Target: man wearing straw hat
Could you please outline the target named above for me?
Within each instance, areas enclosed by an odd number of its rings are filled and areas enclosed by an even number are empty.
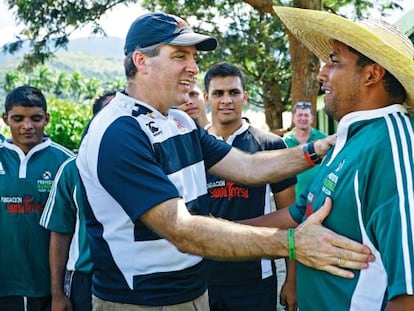
[[[356,279],[342,279],[324,272],[309,268],[299,263],[297,284],[299,308],[303,310],[414,310],[414,209],[413,179],[414,157],[414,120],[407,111],[412,109],[414,98],[414,49],[411,41],[393,26],[378,20],[369,20],[358,23],[325,12],[281,7],[275,7],[275,11],[285,25],[296,37],[325,63],[318,76],[324,95],[326,113],[338,121],[337,142],[334,148],[328,152],[316,177],[296,204],[289,207],[290,224],[300,223],[314,212],[327,197],[332,197],[333,210],[323,224],[341,234],[369,245],[377,258],[366,271],[355,271]],[[346,265],[346,260],[338,258],[337,266]]]

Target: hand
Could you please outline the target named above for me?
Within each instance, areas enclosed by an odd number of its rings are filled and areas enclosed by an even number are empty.
[[[336,133],[325,138],[314,141],[314,146],[316,154],[322,159],[326,154],[329,149],[334,145],[335,145],[337,136],[336,137]]]
[[[297,305],[296,287],[296,283],[295,280],[286,280],[283,285],[281,289],[280,296],[280,305],[284,306],[286,311],[297,311],[298,306]]]
[[[63,295],[53,295],[52,298],[51,311],[73,311],[72,305],[70,300],[66,295],[62,294]]]
[[[331,210],[332,202],[330,198],[326,198],[324,205],[318,211],[313,214],[295,230],[296,257],[298,261],[305,265],[321,270],[327,271],[332,274],[346,278],[353,278],[354,274],[350,271],[345,269],[364,269],[368,268],[368,263],[376,260],[368,247],[343,236],[337,234],[328,229],[324,228],[321,224]]]

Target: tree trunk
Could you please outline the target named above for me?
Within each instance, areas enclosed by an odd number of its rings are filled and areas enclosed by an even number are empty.
[[[275,131],[282,128],[282,112],[285,111],[285,108],[281,102],[281,93],[279,85],[274,81],[264,81],[263,90],[264,95],[263,100],[265,115],[265,119],[266,123],[271,131]]]
[[[312,103],[313,113],[316,114],[316,107],[317,97],[320,87],[319,83],[316,78],[320,68],[320,64],[319,59],[302,44],[289,32],[288,32],[290,48],[292,72],[292,85],[291,92],[292,106],[299,101],[308,101]],[[322,9],[322,0],[293,0],[293,7],[320,10]],[[317,125],[315,117],[313,126]]]

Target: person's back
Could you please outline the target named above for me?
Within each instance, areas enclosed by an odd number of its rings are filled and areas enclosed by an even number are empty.
[[[5,310],[16,308],[25,302],[33,310],[47,310],[50,306],[50,286],[48,253],[49,239],[49,232],[39,225],[39,220],[59,166],[70,156],[72,152],[44,137],[44,128],[47,124],[49,119],[46,106],[46,101],[39,90],[28,86],[23,86],[15,89],[7,95],[3,117],[4,122],[10,127],[12,138],[5,141],[0,147],[0,190],[2,194],[1,201],[0,234],[1,244],[0,261],[2,268],[0,272],[0,309]]]
[[[311,103],[307,102],[298,102],[293,106],[292,113],[292,123],[296,126],[282,137],[289,148],[295,147],[301,144],[311,142],[326,137],[326,134],[312,127],[313,118],[312,107]],[[297,175],[297,183],[295,187],[296,193],[296,200],[299,200],[300,196],[305,190],[308,184],[311,182],[317,171],[319,166],[316,166]]]

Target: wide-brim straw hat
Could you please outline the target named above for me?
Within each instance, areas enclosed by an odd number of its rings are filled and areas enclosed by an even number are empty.
[[[385,68],[389,72],[402,84],[407,93],[407,99],[405,102],[408,110],[412,113],[414,109],[414,48],[411,40],[394,26],[383,21],[375,19],[358,22],[354,22],[343,17],[326,12],[304,9],[275,6],[274,10],[281,20],[293,35],[297,37],[305,46],[325,63],[329,62],[329,53],[332,52],[333,41],[337,40],[351,47]]]

